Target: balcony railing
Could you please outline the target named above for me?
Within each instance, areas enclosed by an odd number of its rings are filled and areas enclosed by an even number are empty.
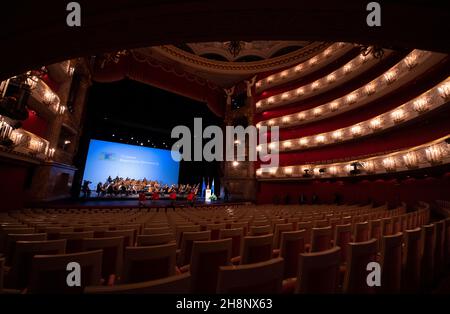
[[[28,103],[33,107],[39,106],[41,104],[45,105],[45,109],[49,110],[55,114],[62,114],[66,111],[66,107],[60,104],[60,99],[58,95],[54,92],[52,90],[43,80],[38,78],[34,78],[33,80],[30,80],[31,92],[31,99]],[[43,108],[38,108],[37,107],[38,111]]]

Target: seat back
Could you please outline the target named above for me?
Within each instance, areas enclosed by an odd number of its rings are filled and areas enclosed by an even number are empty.
[[[4,276],[4,272],[5,260],[4,258],[0,258],[0,294],[1,294],[3,290]]]
[[[276,294],[281,293],[283,272],[283,258],[276,258],[264,262],[235,266],[226,266],[220,267],[217,288],[217,293],[228,294]]]
[[[217,223],[215,224],[207,224],[206,226],[206,230],[210,230],[211,232],[211,240],[218,240],[219,238],[219,234],[221,229],[225,229],[226,228],[226,224],[224,223]]]
[[[125,248],[130,246],[134,246],[135,242],[135,238],[134,237],[135,233],[135,229],[130,229],[128,230],[109,230],[103,233],[105,234],[102,236],[106,238],[111,237],[123,237],[124,239],[124,251],[125,249]]]
[[[240,255],[242,243],[244,235],[244,229],[242,228],[235,228],[231,229],[221,229],[219,234],[219,238],[222,239],[231,239],[232,241],[232,250],[231,255],[232,257],[236,257]]]
[[[58,239],[58,235],[63,232],[73,232],[75,228],[71,227],[44,227],[46,228],[41,228],[43,229],[38,231],[47,233],[47,239],[50,240],[56,240]]]
[[[296,293],[336,293],[339,283],[339,274],[340,256],[341,256],[339,247],[335,247],[328,250],[314,253],[304,253],[300,254],[298,270],[299,268]]]
[[[396,293],[400,291],[401,285],[402,263],[402,247],[403,233],[399,232],[397,234],[388,236],[384,236],[382,240],[381,261],[381,281],[382,283],[381,290],[386,293]]]
[[[436,227],[435,256],[435,266],[434,264],[435,271],[434,276],[437,281],[444,271],[444,257],[445,235],[445,224],[444,220],[442,220],[434,223]]]
[[[221,239],[223,240],[200,241],[194,241],[192,249],[192,256],[190,266],[190,272],[192,276],[192,293],[214,293],[217,286],[217,278],[220,266],[225,266],[230,265],[232,243],[232,239]]]
[[[91,226],[85,226],[83,227],[83,231],[93,231],[94,233],[94,238],[99,238],[103,237],[105,232],[109,230],[109,227],[107,226],[95,226],[89,225]]]
[[[376,219],[374,220],[370,220],[369,223],[369,238],[372,239],[374,238],[377,239],[377,244],[378,248],[381,248],[382,230],[382,226],[381,228],[382,223],[381,219]]]
[[[82,244],[82,251],[90,251],[101,250],[103,251],[102,266],[102,278],[106,280],[112,275],[115,275],[120,278],[123,265],[123,249],[124,237],[111,237],[109,238],[87,238],[83,239]]]
[[[422,245],[421,249],[422,257],[421,269],[422,285],[427,288],[431,286],[433,282],[434,274],[434,264],[435,256],[434,258],[435,249],[436,227],[434,224],[422,225]]]
[[[392,235],[393,233],[393,222],[392,218],[383,218],[381,221],[381,232],[383,236],[388,235]]]
[[[344,293],[371,293],[375,292],[375,288],[367,285],[367,275],[369,274],[367,270],[367,265],[372,262],[376,262],[377,250],[377,242],[375,238],[368,241],[356,243],[353,242],[349,243],[349,248],[347,266],[344,283]]]
[[[14,254],[12,258],[11,267],[8,277],[7,286],[11,288],[20,289],[24,288],[27,286],[30,276],[32,265],[32,260],[35,255],[60,254],[65,254],[66,240],[62,239],[63,240],[35,241],[17,241]]]
[[[83,250],[82,245],[84,237],[85,238],[94,238],[94,231],[84,231],[82,232],[63,232],[58,234],[57,237],[59,239],[66,239],[66,253],[73,253],[82,252]]]
[[[355,224],[354,233],[354,242],[364,242],[369,240],[369,224],[366,220],[366,222],[360,222]]]
[[[239,221],[237,222],[231,223],[230,228],[233,229],[239,228],[243,228],[244,236],[246,236],[248,232],[248,222]]]
[[[33,257],[32,268],[28,290],[29,293],[48,293],[52,294],[69,293],[81,293],[86,286],[100,284],[101,276],[102,253],[101,249],[96,251],[69,254],[51,255],[37,255]],[[81,286],[70,286],[67,284],[68,276],[68,264],[76,262],[80,267]],[[75,265],[71,270],[76,270]]]
[[[403,258],[402,287],[402,291],[409,292],[413,293],[418,291],[420,286],[421,260],[421,235],[422,233],[421,228],[415,228],[414,230],[405,230],[405,246]]]
[[[267,234],[269,235],[255,236],[250,236],[244,237],[243,244],[241,251],[241,257],[240,264],[246,264],[255,263],[259,262],[266,261],[272,258],[273,240],[273,234]]]
[[[122,283],[134,283],[158,279],[170,276],[175,274],[176,244],[167,244],[165,245],[146,247],[127,247],[125,250],[123,276]]]
[[[286,223],[284,224],[276,224],[274,230],[274,242],[273,247],[274,249],[278,249],[280,246],[281,234],[284,232],[293,230],[293,226],[292,223]]]
[[[450,216],[449,218],[445,219],[445,228],[444,235],[445,239],[444,240],[444,247],[445,263],[446,267],[450,266]]]
[[[349,224],[340,225],[336,225],[334,237],[334,245],[337,246],[341,248],[340,255],[340,260],[341,264],[342,264],[347,262],[347,255],[349,243],[351,242],[352,230],[352,226],[349,222]]]
[[[171,233],[165,233],[167,234],[162,234],[142,235],[138,235],[137,238],[137,246],[150,246],[167,244],[172,242],[175,243],[175,239],[173,234]]]
[[[281,233],[280,255],[284,260],[284,274],[283,278],[288,278],[297,277],[298,267],[299,254],[305,252],[305,230],[298,230],[296,231],[289,231]]]
[[[264,225],[260,226],[251,226],[250,229],[250,234],[251,236],[255,236],[271,234],[272,232],[272,227],[269,225]]]
[[[89,294],[188,294],[191,290],[191,277],[190,273],[184,273],[186,274],[176,275],[151,281],[128,284],[124,284],[111,286],[90,286],[85,288],[84,293]]]
[[[311,221],[302,221],[304,222],[299,222],[298,226],[298,230],[305,230],[305,244],[311,244],[311,234],[313,225]]]
[[[189,264],[191,260],[192,249],[194,241],[206,241],[210,240],[211,231],[207,230],[209,231],[186,232],[183,233],[181,243],[181,247],[178,264],[179,266],[183,266]]]
[[[160,227],[156,228],[144,228],[142,234],[145,235],[165,234],[172,233],[172,229],[168,227]]]
[[[329,227],[317,228],[312,228],[312,237],[311,248],[311,252],[317,252],[326,250],[330,249],[331,245],[332,235],[331,230],[331,226],[327,226]]]
[[[5,252],[6,257],[5,261],[5,265],[10,266],[11,264],[12,259],[14,255],[17,240],[18,241],[46,241],[47,239],[47,234],[45,233],[33,233],[31,234],[7,234],[6,237],[6,243],[4,252]]]
[[[176,230],[176,239],[177,247],[180,248],[181,246],[181,242],[183,233],[186,232],[197,232],[201,230],[201,226],[199,225],[179,225],[181,226],[176,226],[175,232]]]

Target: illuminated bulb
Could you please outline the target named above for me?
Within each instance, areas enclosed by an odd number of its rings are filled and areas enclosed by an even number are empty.
[[[260,129],[259,128],[261,127],[261,123],[257,123],[256,126],[256,128]]]
[[[274,150],[278,148],[278,144],[277,142],[273,142],[269,144],[269,148],[272,150]]]
[[[236,167],[240,164],[239,163],[238,161],[233,161],[232,165],[234,166],[232,167]]]
[[[428,99],[424,97],[417,99],[414,103],[414,110],[419,113],[422,113],[428,111],[429,107],[428,103]]]
[[[354,171],[354,167],[350,164],[346,164],[348,165],[344,166],[345,171],[350,173],[353,169]]]
[[[334,166],[330,166],[332,167],[328,168],[328,172],[333,176],[337,176],[339,171],[338,167]]]
[[[444,154],[442,147],[438,145],[434,145],[429,147],[425,150],[426,157],[428,161],[432,164],[437,164],[441,163],[443,156],[443,152]]]
[[[272,175],[276,174],[277,170],[277,168],[273,167],[274,168],[270,168],[269,173]]]
[[[364,169],[367,173],[374,173],[375,171],[375,165],[374,161],[370,160],[364,162],[362,162],[362,165]]]
[[[38,79],[38,77],[34,76],[30,76],[32,77],[28,77],[26,81],[26,84],[29,85],[30,89],[34,89],[36,87]]]
[[[257,109],[258,108],[261,107],[261,101],[258,101],[256,104]]]
[[[262,169],[260,168],[256,170],[256,174],[257,176],[261,176],[262,174]]]
[[[314,81],[316,82],[312,83],[312,88],[313,90],[317,90],[320,85],[320,82],[318,81]]]
[[[240,141],[239,140],[235,140],[234,143],[235,144],[240,144]]]
[[[438,88],[438,91],[441,97],[446,100],[450,98],[450,82],[447,82],[443,84]]]
[[[419,162],[417,154],[414,152],[408,152],[407,154],[403,155],[403,159],[405,164],[408,168],[415,168],[417,167]]]
[[[360,136],[362,133],[362,129],[360,125],[355,125],[357,126],[353,126],[351,129],[351,132],[353,136]]]
[[[373,119],[370,122],[370,128],[373,130],[377,130],[382,128],[382,122],[381,118],[378,117]]]
[[[403,109],[398,109],[391,113],[391,117],[394,122],[397,123],[398,123],[404,120],[405,116],[405,113]]]
[[[299,88],[296,90],[296,94],[299,95],[303,95],[304,93],[304,88]]]
[[[284,173],[288,175],[291,175],[293,172],[293,168],[291,167],[286,167],[288,168],[284,168]]]
[[[387,170],[385,171],[395,171],[396,167],[396,162],[394,158],[392,157],[388,157],[384,159],[383,159],[382,163],[384,168]]]
[[[315,108],[313,111],[314,116],[317,117],[321,115],[322,113],[322,108],[318,107],[319,108]]]
[[[283,93],[282,95],[282,99],[288,99],[289,97],[289,93],[285,92],[287,93]]]
[[[302,70],[303,68],[303,64],[300,64],[295,67],[295,71],[298,72]]]
[[[316,136],[316,140],[315,138],[317,144],[324,144],[326,139],[324,135],[320,135]]]
[[[285,123],[289,123],[290,121],[290,117],[289,116],[285,116],[284,118],[283,116],[282,122]]]
[[[355,103],[357,98],[356,93],[353,93],[349,94],[346,98],[346,100],[348,104],[352,104]]]
[[[387,83],[388,84],[393,83],[391,82],[395,81],[397,73],[396,74],[396,70],[392,70],[388,71],[388,72],[384,74],[384,78]]]
[[[347,64],[346,64],[343,69],[344,70],[344,74],[345,74],[349,73],[352,69],[353,68],[353,64],[351,62]]]
[[[313,57],[313,58],[309,60],[309,64],[312,65],[313,65],[317,64],[318,58],[317,57]]]
[[[303,112],[302,112],[298,114],[297,117],[300,121],[302,121],[306,119],[306,114]]]
[[[330,47],[326,49],[323,53],[323,54],[325,57],[329,57],[331,54],[333,50],[332,47]]]
[[[272,77],[274,76],[271,76],[267,77],[267,82],[270,83],[272,82],[274,78]]]
[[[288,75],[288,71],[286,70],[282,72],[281,75],[282,78],[286,77]]]
[[[373,83],[368,84],[365,88],[365,92],[367,96],[371,95],[375,93],[375,84]]]
[[[330,83],[334,83],[332,82],[336,81],[336,76],[335,74],[331,74],[327,76],[327,82]]]
[[[410,70],[415,67],[418,63],[418,55],[417,51],[414,51],[411,53],[404,59],[405,63]]]
[[[360,57],[359,57],[363,64],[364,63],[368,60],[368,55],[361,54]]]
[[[330,106],[330,110],[333,111],[335,111],[339,109],[339,102],[335,101],[334,101],[328,106]]]
[[[333,139],[337,141],[342,140],[343,136],[343,134],[341,130],[337,130],[335,131],[334,131],[332,135]]]
[[[285,142],[283,143],[283,147],[288,148],[290,148],[292,144],[290,141]]]
[[[275,97],[271,96],[273,97],[269,97],[267,101],[268,101],[269,104],[274,103],[275,99]]]
[[[262,83],[263,82],[259,81],[256,83],[256,87],[261,87]]]
[[[260,145],[259,144],[256,148],[256,149],[259,153],[262,149],[262,146]]]
[[[268,124],[271,126],[275,124],[275,120],[273,119],[271,120],[269,120]]]
[[[309,141],[308,138],[302,138],[299,140],[299,144],[304,147],[307,146],[308,146]]]

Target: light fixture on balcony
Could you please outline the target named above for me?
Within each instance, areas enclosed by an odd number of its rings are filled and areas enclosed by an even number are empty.
[[[336,76],[335,74],[331,74],[327,76],[326,79],[329,84],[330,84],[336,81]]]
[[[0,116],[0,141],[11,139],[10,138],[13,131],[12,125],[11,127],[8,122],[2,120],[4,119]]]
[[[374,131],[378,130],[382,128],[382,124],[383,122],[381,118],[379,117],[377,117],[373,119],[370,122],[370,128]]]
[[[413,69],[418,63],[418,58],[419,56],[417,51],[413,51],[413,52],[409,54],[409,55],[405,57],[404,61],[409,70]]]
[[[267,101],[270,105],[271,104],[275,102],[275,97],[271,96],[273,97],[269,97]]]
[[[45,154],[46,154],[48,158],[52,158],[54,157],[55,149],[56,148],[47,148]]]
[[[259,123],[256,124],[256,128],[258,128],[258,130],[261,126],[262,125],[260,121]]]
[[[268,149],[274,150],[278,150],[279,146],[279,143],[277,142],[271,142],[268,147],[270,148]]]
[[[290,148],[292,145],[293,144],[289,141],[285,141],[284,143],[283,141],[283,147],[286,148]]]
[[[271,126],[275,125],[275,121],[276,120],[272,119],[270,120],[269,120],[268,124]]]
[[[318,81],[314,81],[316,82],[313,82],[311,86],[313,91],[317,90],[319,88],[320,84],[320,82]]]
[[[259,102],[256,102],[256,106],[257,108],[261,107],[261,101],[257,101]]]
[[[320,145],[325,143],[326,139],[327,138],[323,135],[317,135],[315,139],[316,143]]]
[[[303,64],[300,64],[296,66],[295,69],[296,72],[299,72],[303,70]]]
[[[283,93],[281,98],[284,100],[288,99],[289,98],[289,94],[290,93],[287,92]]]
[[[370,174],[370,173],[374,173],[375,171],[376,166],[374,161],[372,160],[368,160],[363,162],[362,161],[362,166],[365,171]]]
[[[315,117],[319,117],[321,115],[323,111],[321,107],[318,107],[313,110],[313,114]]]
[[[362,133],[362,127],[360,125],[356,125],[352,127],[351,128],[351,134],[355,137],[360,136]]]
[[[286,116],[282,118],[282,122],[286,124],[290,122],[291,119],[290,116]]]
[[[357,93],[355,92],[350,94],[346,97],[346,101],[348,105],[354,104],[356,102],[357,98]]]
[[[280,76],[283,78],[287,77],[288,75],[288,71],[286,70],[284,71],[282,71]]]
[[[241,143],[240,140],[236,140],[235,139],[234,144],[238,144],[237,145]]]
[[[37,153],[41,152],[44,147],[44,143],[42,141],[35,139],[31,138],[33,139],[30,139],[28,148],[34,152]]]
[[[298,114],[297,117],[299,121],[302,121],[306,119],[306,114],[303,112],[302,112]]]
[[[330,47],[326,49],[326,51],[325,49],[323,53],[324,57],[328,57],[332,54],[333,50],[333,49],[334,48]]]
[[[237,161],[233,161],[232,166],[235,168],[239,166],[239,162]]]
[[[257,89],[258,88],[261,87],[262,83],[262,81],[258,81],[256,84]]]
[[[284,173],[287,175],[292,175],[293,171],[293,168],[291,167],[288,167],[284,168]]]
[[[397,170],[396,169],[396,162],[395,158],[391,157],[386,157],[388,158],[384,158],[382,162],[383,166],[385,169],[385,170],[389,172]]]
[[[256,170],[256,175],[258,176],[262,176],[262,169],[260,168]]]
[[[335,101],[331,102],[329,106],[331,111],[333,111],[333,112],[338,110],[339,108],[339,103],[338,101]]]
[[[443,84],[438,88],[438,91],[441,97],[445,100],[449,99],[450,97],[450,82],[447,82]]]
[[[269,173],[272,175],[275,175],[277,172],[278,168],[277,167],[273,167],[269,169]]]
[[[444,153],[442,147],[439,145],[435,145],[431,146],[426,149],[425,150],[426,157],[428,161],[432,164],[440,164],[442,161]]]
[[[397,73],[395,69],[392,69],[384,74],[384,79],[388,85],[392,83],[396,80],[397,76]]]
[[[341,130],[337,130],[332,133],[332,138],[336,141],[341,141],[343,138],[343,132]]]
[[[312,66],[317,64],[318,61],[318,57],[314,57],[309,60],[309,64]]]
[[[391,113],[391,117],[394,122],[395,123],[399,123],[403,121],[406,117],[405,111],[401,108],[396,110]]]
[[[376,88],[375,83],[372,82],[367,85],[366,86],[364,90],[365,90],[365,94],[368,96],[369,96],[375,93]]]
[[[259,145],[256,147],[256,151],[261,152],[262,151],[262,147],[263,146]]]
[[[303,147],[307,147],[309,142],[309,139],[307,138],[302,138],[299,140],[299,144]]]
[[[331,176],[337,176],[339,172],[339,168],[336,166],[332,166],[328,168],[328,174],[329,172]]]
[[[353,64],[354,63],[350,62],[349,63],[345,65],[343,69],[344,73],[344,74],[348,74],[352,69],[353,68]]]
[[[419,113],[423,113],[429,110],[429,102],[428,98],[424,97],[422,97],[413,102],[413,106],[415,111]]]
[[[299,97],[299,95],[303,95],[304,93],[305,92],[303,87],[300,88],[299,87],[296,91],[296,93]]]
[[[274,79],[274,78],[271,74],[271,76],[267,77],[266,81],[268,81],[266,82],[270,84]]]
[[[417,154],[413,151],[412,151],[403,155],[403,160],[407,168],[412,169],[417,168],[418,166],[419,160]]]

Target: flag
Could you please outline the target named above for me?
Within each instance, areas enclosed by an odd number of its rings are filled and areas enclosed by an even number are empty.
[[[205,195],[205,193],[206,187],[204,178],[202,178],[202,184],[201,197],[204,197]]]
[[[211,191],[211,195],[214,195],[215,194],[214,187],[214,177],[212,180]]]

